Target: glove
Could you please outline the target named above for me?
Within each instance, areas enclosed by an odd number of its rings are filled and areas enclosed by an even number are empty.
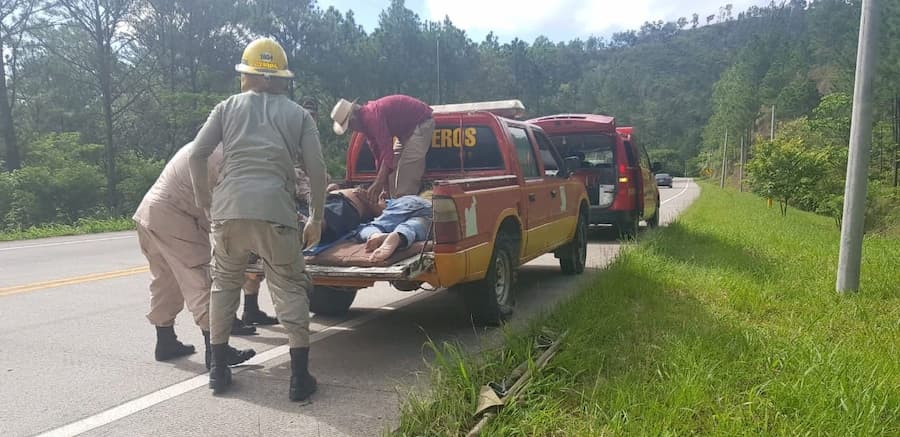
[[[303,237],[304,245],[303,250],[306,250],[315,246],[318,244],[321,238],[322,226],[322,220],[317,220],[311,219],[305,224],[303,232]]]

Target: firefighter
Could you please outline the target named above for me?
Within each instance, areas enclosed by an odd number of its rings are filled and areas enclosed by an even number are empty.
[[[212,365],[209,375],[209,385],[215,395],[225,392],[231,384],[231,373],[226,363],[230,327],[239,303],[245,268],[250,253],[256,253],[263,261],[277,317],[288,333],[291,362],[289,398],[294,401],[305,400],[316,390],[317,382],[308,371],[309,351],[309,315],[307,290],[312,286],[305,269],[294,199],[295,165],[300,162],[310,182],[310,217],[302,231],[306,247],[316,244],[321,233],[326,173],[316,124],[307,111],[288,98],[287,94],[293,74],[289,69],[285,52],[277,42],[268,38],[260,38],[248,44],[236,69],[241,75],[241,92],[217,104],[196,136],[190,158],[191,173],[198,207],[208,211],[212,220],[214,268],[210,307]],[[211,193],[208,178],[207,159],[220,141],[223,145],[224,163],[219,182]]]
[[[235,330],[238,326],[253,325],[274,325],[278,323],[277,319],[271,317],[260,309],[258,305],[258,294],[265,273],[258,271],[245,273],[246,280],[243,286],[244,296],[244,310],[241,318],[235,318],[235,326],[232,330],[232,335],[238,335]],[[295,166],[295,197],[298,216],[298,229],[304,226],[309,214],[309,196],[310,188],[308,178],[300,166]],[[318,104],[313,97],[302,97],[299,104],[312,116],[313,120],[317,120]],[[252,254],[248,264],[253,265],[259,262],[258,255]]]
[[[167,164],[157,180],[144,197],[133,217],[135,221],[141,249],[148,261],[152,279],[150,286],[150,311],[147,315],[148,320],[156,327],[157,337],[155,352],[156,361],[165,361],[194,353],[195,347],[179,342],[174,331],[175,316],[187,305],[196,324],[202,331],[206,348],[206,367],[210,368],[210,352],[209,304],[211,280],[209,270],[211,248],[209,238],[210,223],[203,211],[196,206],[188,162],[188,158],[191,147],[190,143],[180,149]],[[228,347],[225,352],[229,364],[234,365],[247,360],[255,354],[252,349],[238,350]],[[219,150],[208,158],[210,180],[215,183],[222,156]]]
[[[330,117],[334,120],[333,129],[338,136],[344,134],[348,129],[362,133],[366,137],[375,157],[377,170],[375,182],[366,190],[371,202],[377,202],[383,191],[387,191],[390,198],[395,199],[407,195],[417,195],[421,190],[421,180],[425,169],[426,155],[431,144],[434,122],[432,118],[432,108],[423,102],[405,95],[391,95],[360,105],[341,98],[333,109]],[[398,138],[400,145],[399,157],[394,158],[394,137]]]

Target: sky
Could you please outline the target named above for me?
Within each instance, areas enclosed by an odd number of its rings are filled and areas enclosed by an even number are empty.
[[[644,22],[660,20],[673,21],[681,17],[689,19],[695,11],[700,17],[700,22],[705,23],[706,16],[716,14],[720,7],[728,3],[733,4],[733,16],[753,5],[762,6],[768,4],[770,0],[538,0],[406,0],[406,7],[416,12],[421,18],[436,21],[448,16],[456,27],[463,28],[474,41],[481,41],[488,32],[493,31],[503,43],[517,37],[530,42],[542,34],[554,41],[569,40],[577,38],[584,39],[593,35],[609,38],[615,32],[639,28]],[[341,11],[353,10],[357,21],[370,33],[377,25],[379,12],[388,6],[391,0],[318,0],[322,7],[334,6]]]

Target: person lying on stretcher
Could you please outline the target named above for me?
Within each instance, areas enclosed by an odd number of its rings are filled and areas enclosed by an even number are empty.
[[[388,200],[384,209],[381,214],[369,223],[363,225],[357,234],[358,241],[366,243],[366,251],[371,253],[370,262],[382,262],[386,260],[398,250],[406,249],[417,241],[423,241],[428,238],[432,219],[431,191],[417,195],[410,195]]]
[[[378,204],[373,204],[368,198],[364,189],[358,188],[331,190],[326,198],[324,227],[320,244],[330,244],[349,234],[359,243],[366,243],[366,251],[371,253],[369,261],[377,263],[385,261],[398,250],[406,249],[416,241],[425,241],[428,237],[432,218],[431,191],[426,191],[418,195],[403,196],[396,199],[380,200]]]

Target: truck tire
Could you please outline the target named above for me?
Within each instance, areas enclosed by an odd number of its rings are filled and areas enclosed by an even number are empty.
[[[660,204],[661,203],[657,202],[656,209],[654,215],[646,220],[647,224],[649,228],[655,228],[659,226],[660,220]]]
[[[318,315],[327,316],[342,316],[347,313],[355,298],[357,293],[357,289],[331,287],[327,286],[315,285],[309,293],[309,303],[310,311]]]
[[[461,285],[460,289],[467,309],[474,324],[478,326],[498,326],[511,315],[514,302],[513,295],[513,285],[515,278],[515,270],[514,259],[512,255],[514,245],[501,237],[495,246],[490,262],[490,266],[484,279],[471,283]]]
[[[616,227],[620,238],[625,239],[631,239],[637,236],[639,225],[639,216],[635,213],[626,213],[619,222]]]
[[[399,291],[407,292],[416,291],[422,288],[422,281],[391,281],[390,283],[393,287]]]
[[[561,269],[564,274],[571,275],[583,273],[586,265],[587,241],[587,221],[586,214],[582,213],[579,217],[575,234],[572,241],[565,246],[562,250],[559,257],[559,261]]]

